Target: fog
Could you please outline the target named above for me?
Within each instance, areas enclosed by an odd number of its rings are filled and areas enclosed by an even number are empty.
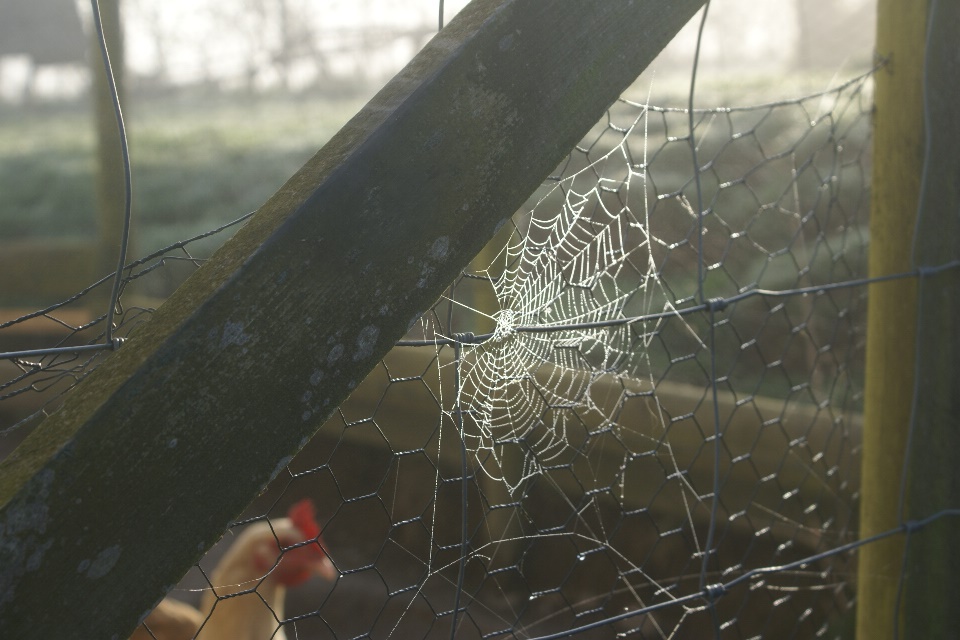
[[[212,0],[170,0],[161,4],[148,0],[122,0],[128,86],[146,90],[198,86],[214,90],[282,91],[343,91],[359,85],[380,85],[404,65],[437,32],[438,0],[249,0],[227,3]],[[874,32],[873,0],[713,0],[700,54],[704,68],[716,72],[773,74],[804,68],[839,71],[867,66]],[[30,3],[0,0],[0,100],[10,103],[81,95],[88,87],[84,42],[91,32],[91,5],[81,0],[47,0]],[[652,66],[659,71],[689,72],[698,19],[694,19]],[[448,23],[467,2],[444,1],[444,20]]]

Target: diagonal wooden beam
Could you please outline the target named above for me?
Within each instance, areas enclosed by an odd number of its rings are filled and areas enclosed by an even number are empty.
[[[702,4],[702,0],[477,0],[471,4],[259,210],[253,219],[161,307],[127,344],[78,386],[60,411],[44,422],[0,468],[0,637],[123,637],[203,553],[313,433],[505,221]]]

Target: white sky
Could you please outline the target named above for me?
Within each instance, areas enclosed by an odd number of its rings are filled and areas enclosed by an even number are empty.
[[[213,80],[225,88],[248,83],[250,67],[258,69],[254,85],[263,89],[279,82],[271,58],[280,40],[279,3],[275,0],[122,0],[128,71],[134,75],[155,77],[162,73],[164,81],[179,83]],[[437,28],[438,0],[286,0],[294,26],[313,33],[312,46],[324,55],[302,56],[290,71],[292,89],[322,82],[318,60],[325,64],[328,77],[357,78],[379,84],[389,78],[413,56]],[[732,69],[746,69],[768,74],[788,69],[794,61],[798,29],[797,0],[713,0],[702,47],[702,65]],[[832,29],[842,42],[828,45],[831,55],[836,48],[836,66],[839,71],[852,55],[868,61],[874,25],[853,23]],[[696,39],[696,24],[691,24],[677,36],[665,54],[653,65],[660,72],[672,64],[687,71]],[[856,6],[872,5],[874,0],[801,0],[824,11],[822,30],[826,33]],[[37,90],[42,93],[68,89],[73,85],[81,92],[86,81],[82,71],[69,74],[45,71],[38,76]],[[0,68],[0,92],[10,98],[19,92],[28,68],[24,61],[8,60]],[[449,22],[468,0],[445,0],[445,21]],[[76,0],[82,19],[89,23],[90,6],[88,0]],[[395,37],[397,31],[419,32],[418,37]]]
[[[265,50],[278,41],[279,29],[275,2],[256,0],[226,4],[219,0],[167,0],[159,4],[153,0],[124,0],[128,65],[135,72],[148,73],[157,69],[157,32],[168,45],[167,63],[169,75],[185,80],[207,73],[230,76],[242,74],[244,65],[259,44],[266,44]],[[363,31],[383,36],[388,31],[436,30],[438,15],[438,0],[286,0],[295,21],[303,24],[317,35],[316,46],[327,53],[327,62],[335,74],[361,73],[372,78],[391,75],[416,53],[421,43],[412,39],[378,40],[375,35],[365,43],[354,37]],[[466,4],[468,0],[445,0],[444,17],[446,23]],[[256,5],[265,6],[269,12],[266,20],[256,15]]]

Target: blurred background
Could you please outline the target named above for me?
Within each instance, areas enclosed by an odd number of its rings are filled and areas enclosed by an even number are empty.
[[[134,254],[148,252],[210,229],[258,207],[436,33],[439,13],[437,0],[245,0],[241,2],[119,0],[122,29],[124,107],[134,171]],[[91,93],[91,10],[88,2],[69,0],[1,0],[0,13],[0,307],[44,304],[67,296],[107,271],[85,255],[93,249],[115,256],[117,230],[106,233],[95,190],[97,131]],[[801,94],[797,91],[823,87],[869,65],[875,11],[871,0],[716,0],[712,4],[701,53],[699,107]],[[689,25],[637,83],[637,97],[665,106],[684,104],[697,25]],[[442,11],[448,22],[466,2],[447,0]],[[75,267],[43,276],[53,261]],[[207,251],[224,239],[222,235],[208,241]]]

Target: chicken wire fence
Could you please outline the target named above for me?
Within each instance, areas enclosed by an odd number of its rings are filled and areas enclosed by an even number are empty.
[[[212,591],[215,605],[201,613],[209,634],[223,602],[246,598],[265,610],[269,637],[404,638],[845,637],[852,628],[857,531],[868,215],[871,71],[816,94],[756,106],[701,109],[662,107],[625,97],[618,100],[548,179],[253,503],[234,529],[280,520],[282,508],[307,495],[317,504],[324,545],[337,573],[290,590],[284,605],[263,595],[271,567],[222,589],[224,550],[235,538],[228,534],[171,594],[194,605]],[[125,265],[110,313],[92,312],[111,298],[111,275],[61,303],[0,323],[2,435],[11,442],[20,438],[152,314],[141,295],[200,266],[193,248],[210,236],[226,236],[250,215]],[[138,633],[166,638],[149,620]]]

